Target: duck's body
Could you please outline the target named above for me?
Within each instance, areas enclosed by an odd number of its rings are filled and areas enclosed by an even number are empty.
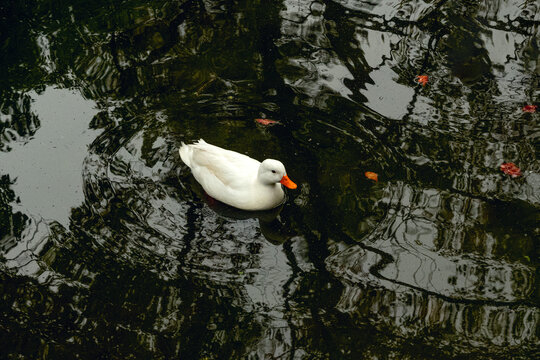
[[[222,202],[240,209],[253,211],[260,210],[266,210],[274,208],[283,202],[285,194],[280,184],[292,188],[296,188],[295,184],[288,179],[283,164],[277,160],[265,159],[262,163],[245,155],[209,144],[201,139],[194,143],[187,145],[183,143],[179,150],[180,155],[185,164],[190,167],[195,178],[201,185],[208,195]]]

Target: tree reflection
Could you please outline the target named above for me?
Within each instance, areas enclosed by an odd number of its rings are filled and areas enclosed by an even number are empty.
[[[40,122],[38,116],[31,111],[30,107],[31,99],[29,95],[16,93],[12,93],[3,97],[0,107],[0,151],[6,152],[11,150],[14,143],[26,141],[40,128]]]
[[[9,175],[0,175],[0,237],[2,252],[1,250],[0,257],[7,252],[14,246],[20,238],[25,225],[27,217],[19,211],[14,212],[11,203],[16,200],[14,191],[10,187],[12,183]]]
[[[68,358],[75,354],[90,358],[382,358],[532,357],[538,338],[537,224],[539,199],[534,117],[526,118],[513,110],[534,97],[538,49],[533,42],[535,5],[525,4],[409,1],[390,7],[386,2],[338,1],[285,1],[281,3],[218,1],[55,1],[0,4],[2,11],[19,20],[12,28],[1,23],[0,44],[10,55],[0,60],[9,75],[0,86],[0,149],[9,152],[14,141],[28,142],[41,125],[32,108],[28,91],[48,85],[77,88],[100,108],[88,127],[103,130],[89,148],[82,172],[85,202],[72,210],[69,227],[12,209],[17,195],[9,188],[15,179],[3,175],[0,182],[1,298],[0,338],[7,356]],[[301,186],[276,213],[246,214],[218,206],[197,189],[176,153],[180,142],[200,138],[259,158],[282,158]],[[502,160],[526,164],[529,175],[514,182],[497,171]],[[271,128],[258,127],[252,119],[263,116],[275,118],[280,124]],[[429,85],[420,88],[413,79],[422,72],[430,75]],[[382,179],[376,184],[363,178],[364,171],[376,171]],[[502,43],[516,50],[503,57],[497,52]]]

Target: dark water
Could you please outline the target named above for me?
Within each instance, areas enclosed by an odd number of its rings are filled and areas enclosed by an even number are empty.
[[[540,296],[539,273],[540,203],[539,114],[522,112],[523,105],[540,103],[540,5],[534,1],[513,0],[455,1],[282,1],[2,0],[0,10],[0,358],[15,359],[501,359],[540,358]],[[270,157],[282,160],[299,189],[289,192],[286,204],[273,212],[250,214],[217,205],[204,195],[176,153],[181,142],[200,139],[262,159]],[[515,180],[499,171],[502,162],[515,162],[524,174]],[[273,127],[255,123],[257,117],[280,121]],[[416,75],[429,75],[426,87],[415,82]],[[364,171],[379,173],[378,183],[365,178]]]

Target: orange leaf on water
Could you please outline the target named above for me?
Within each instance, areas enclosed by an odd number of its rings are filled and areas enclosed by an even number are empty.
[[[536,105],[526,105],[521,109],[525,112],[531,113],[535,113],[538,106]]]
[[[378,174],[374,172],[368,172],[370,171],[366,172],[365,173],[366,178],[370,179],[371,180],[378,181]]]
[[[255,121],[263,125],[273,125],[278,123],[279,122],[274,120],[268,119],[255,119]]]
[[[426,75],[420,75],[416,76],[416,81],[423,86],[425,86],[428,82],[428,76]]]
[[[513,163],[503,163],[500,168],[505,174],[509,175],[513,178],[516,178],[522,175],[520,168],[518,167]]]

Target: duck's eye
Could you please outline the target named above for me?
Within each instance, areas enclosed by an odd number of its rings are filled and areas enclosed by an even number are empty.
[[[274,170],[272,170],[272,173],[276,173],[276,171]]]

